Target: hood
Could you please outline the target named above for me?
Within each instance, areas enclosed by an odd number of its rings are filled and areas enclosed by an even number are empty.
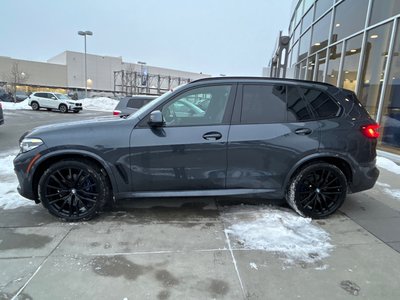
[[[105,126],[113,126],[121,124],[121,122],[126,122],[126,119],[116,119],[111,116],[107,116],[88,120],[77,121],[69,122],[40,126],[33,129],[25,136],[34,137],[40,137],[47,134],[57,133],[61,135],[63,133],[76,131],[77,132],[81,132],[85,130],[92,130],[101,128]]]

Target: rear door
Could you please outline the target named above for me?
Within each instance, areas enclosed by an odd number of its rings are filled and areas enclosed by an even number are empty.
[[[306,155],[318,151],[319,145],[319,123],[314,120],[309,107],[296,86],[270,83],[272,84],[244,84],[239,87],[238,94],[240,101],[236,101],[230,133],[228,139],[228,157],[227,188],[266,189],[270,192],[280,192],[286,175],[296,162]]]

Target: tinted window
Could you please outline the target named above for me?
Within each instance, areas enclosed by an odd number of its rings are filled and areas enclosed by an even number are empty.
[[[218,124],[222,124],[231,89],[231,85],[226,85],[222,86],[213,86],[197,88],[189,91],[177,97],[168,103],[162,108],[162,113],[167,127],[168,126],[184,126],[197,125]]]
[[[48,98],[47,95],[47,93],[35,93],[35,96],[38,97],[44,98]]]
[[[127,103],[127,107],[131,108],[135,108],[137,109],[143,106],[142,103],[143,102],[142,99],[129,99]]]
[[[281,85],[245,85],[243,88],[243,97],[241,119],[241,123],[246,124],[269,123],[273,123],[286,122],[286,99],[285,87]]]
[[[306,102],[302,96],[300,94],[297,88],[296,87],[288,86],[287,89],[287,109],[288,121],[291,122],[302,121],[306,121],[311,119],[311,116],[307,106]]]
[[[339,108],[338,106],[328,95],[321,91],[309,88],[301,88],[304,96],[307,101],[311,106],[319,118],[327,118],[336,116],[338,112]]]

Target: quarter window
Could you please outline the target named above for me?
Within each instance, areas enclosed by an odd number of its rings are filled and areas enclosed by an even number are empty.
[[[325,93],[321,91],[315,89],[309,88],[301,88],[303,94],[308,103],[309,103],[315,112],[318,118],[327,118],[334,117],[338,114],[339,109],[338,105]]]
[[[286,122],[286,97],[285,86],[281,85],[245,85],[243,88],[243,96],[241,118],[241,124],[251,124],[274,123]]]

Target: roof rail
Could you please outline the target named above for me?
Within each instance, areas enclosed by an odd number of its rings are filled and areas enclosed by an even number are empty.
[[[302,83],[315,84],[322,85],[330,87],[336,87],[333,85],[328,83],[315,81],[305,80],[296,79],[282,78],[269,77],[253,76],[224,76],[220,77],[213,77],[203,78],[191,81],[189,84],[205,81],[231,80],[233,79],[236,80],[252,80],[256,79],[257,80],[276,81],[280,81],[297,82]]]

